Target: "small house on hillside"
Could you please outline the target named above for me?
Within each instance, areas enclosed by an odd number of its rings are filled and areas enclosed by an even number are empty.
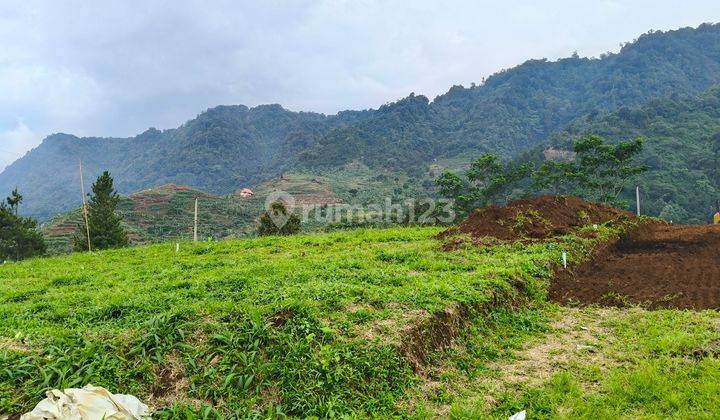
[[[240,197],[247,198],[251,197],[255,194],[254,193],[251,189],[247,188],[243,188],[239,193]]]

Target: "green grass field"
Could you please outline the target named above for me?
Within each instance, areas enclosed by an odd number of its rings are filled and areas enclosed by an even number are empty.
[[[595,239],[567,236],[550,243],[465,246],[447,253],[435,238],[440,228],[409,227],[203,243],[183,243],[179,253],[169,244],[32,260],[0,266],[0,415],[28,412],[50,388],[80,387],[88,383],[107,387],[113,392],[134,394],[159,410],[157,418],[227,418],[304,416],[503,418],[525,408],[532,418],[597,417],[663,418],[717,418],[720,367],[716,358],[720,319],[714,311],[697,312],[559,308],[546,302],[546,286],[563,250],[569,252],[571,262],[581,260],[597,244],[618,233],[619,228],[601,227]]]
[[[720,314],[716,311],[684,311],[670,310],[648,311],[638,308],[565,308],[548,305],[542,309],[509,313],[500,312],[486,321],[479,333],[473,330],[463,337],[464,344],[446,353],[445,362],[433,370],[425,382],[434,385],[418,392],[415,398],[423,408],[424,417],[440,416],[458,419],[492,418],[504,419],[524,409],[530,419],[685,419],[689,418],[710,419],[720,418]],[[468,347],[475,349],[475,353],[467,352]]]
[[[361,230],[280,238],[274,237],[213,243],[182,244],[180,253],[170,244],[26,261],[0,267],[0,411],[14,413],[30,409],[48,387],[62,388],[90,383],[144,398],[159,408],[214,406],[221,415],[260,413],[279,409],[288,414],[397,414],[403,411],[401,402],[410,386],[421,380],[402,353],[407,328],[421,325],[434,314],[460,304],[467,309],[520,307],[543,299],[546,282],[563,249],[578,253],[589,250],[594,240],[566,237],[562,242],[531,245],[501,245],[483,249],[468,247],[452,252],[442,252],[441,243],[433,238],[439,228],[402,228],[382,230]]]

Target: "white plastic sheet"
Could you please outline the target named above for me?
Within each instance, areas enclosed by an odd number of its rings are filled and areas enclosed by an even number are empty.
[[[88,385],[81,389],[73,388],[67,389],[63,392],[59,390],[53,390],[46,393],[47,398],[43,400],[30,412],[22,416],[20,420],[99,420],[103,419],[110,420],[141,420],[150,418],[151,412],[148,406],[140,402],[135,396],[118,394],[114,395],[102,387]]]

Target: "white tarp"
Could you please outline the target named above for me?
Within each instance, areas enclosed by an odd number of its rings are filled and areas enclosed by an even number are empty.
[[[88,385],[81,389],[73,388],[64,391],[54,390],[46,392],[47,398],[42,401],[29,413],[23,415],[20,420],[140,420],[150,418],[151,413],[148,406],[139,401],[136,397],[130,395],[112,394],[104,388]]]

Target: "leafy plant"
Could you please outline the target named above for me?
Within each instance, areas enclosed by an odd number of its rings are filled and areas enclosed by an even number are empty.
[[[445,171],[436,181],[441,195],[446,198],[454,200],[456,209],[461,216],[469,214],[474,208],[483,207],[502,198],[507,198],[506,194],[515,185],[530,174],[531,166],[528,164],[506,165],[500,161],[499,157],[487,152],[471,163],[470,168],[466,171],[464,180],[455,174]]]
[[[148,357],[152,360],[159,362],[163,362],[163,355],[173,349],[181,347],[187,334],[188,323],[181,315],[175,314],[159,314],[149,319],[143,327],[141,333],[129,351],[129,355],[138,355],[144,357]]]

